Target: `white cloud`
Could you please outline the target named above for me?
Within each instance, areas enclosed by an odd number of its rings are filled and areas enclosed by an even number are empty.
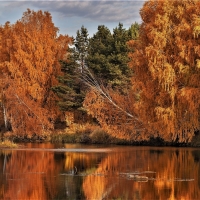
[[[57,12],[67,17],[76,16],[94,20],[116,21],[127,20],[131,18],[135,18],[139,19],[139,10],[142,6],[144,2],[142,1],[55,1],[49,2],[51,1],[46,1],[44,2],[31,2],[35,7],[37,6],[44,9],[51,10],[49,11]]]
[[[112,0],[108,1],[104,0],[99,1],[95,0],[82,0],[77,1],[71,0],[59,1],[61,0],[53,1],[49,0],[43,1],[6,1],[0,1],[0,24],[3,24],[7,21],[15,22],[22,17],[23,12],[28,8],[35,10],[49,11],[52,15],[55,25],[59,27],[62,33],[65,31],[70,30],[68,35],[74,35],[79,28],[83,25],[87,28],[88,27],[93,30],[103,24],[107,26],[111,29],[117,26],[119,22],[122,22],[124,25],[129,26],[136,21],[140,23],[141,21],[139,11],[145,1],[140,1]]]

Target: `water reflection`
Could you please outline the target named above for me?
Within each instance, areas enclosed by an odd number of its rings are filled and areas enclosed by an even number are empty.
[[[98,151],[99,147],[96,147],[97,151],[83,151],[80,149],[94,149],[94,146],[69,145],[60,145],[56,146],[51,144],[28,144],[26,148],[41,148],[37,151],[13,150],[0,150],[0,199],[72,199],[87,199],[91,200],[102,199],[179,199],[185,199],[189,200],[200,199],[200,150],[187,148],[161,148],[139,147],[111,147],[109,151]],[[76,149],[76,151],[64,151],[65,148],[72,149]],[[62,151],[51,151],[55,148],[60,148]],[[50,151],[43,151],[42,148],[52,149]]]

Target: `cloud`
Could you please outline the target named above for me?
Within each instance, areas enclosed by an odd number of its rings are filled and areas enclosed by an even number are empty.
[[[0,1],[0,24],[3,24],[7,21],[14,23],[22,17],[23,12],[25,12],[27,8],[37,11],[38,10],[49,11],[53,18],[55,25],[59,27],[62,34],[67,33],[70,35],[75,35],[77,30],[83,25],[91,30],[91,32],[94,32],[98,25],[105,25],[111,29],[117,26],[120,21],[129,28],[132,23],[137,22],[141,22],[139,11],[142,7],[144,1],[140,1],[112,0],[108,1],[104,0],[80,0],[76,1],[72,0],[68,0],[62,1],[58,0],[50,1],[52,0],[40,1]]]
[[[139,20],[140,18],[139,11],[142,6],[144,2],[142,1],[116,1],[110,0],[112,1],[95,1],[97,0],[89,1],[82,1],[78,0],[80,1],[29,1],[28,3],[36,8],[38,7],[38,8],[43,10],[47,10],[50,12],[56,12],[63,16],[64,17],[73,17],[77,16],[83,18],[99,21],[99,20],[104,21],[111,22],[118,21],[124,21],[132,19],[132,20],[136,19]],[[16,6],[23,5],[28,2],[19,1],[18,1]]]

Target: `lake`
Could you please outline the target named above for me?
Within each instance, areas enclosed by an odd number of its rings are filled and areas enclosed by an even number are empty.
[[[26,200],[30,199],[37,200],[53,199],[58,200],[66,199],[73,200],[79,199],[98,200],[104,199],[127,200],[134,199],[139,200],[158,200],[156,199],[167,200],[180,199],[191,200],[200,199],[200,149],[196,148],[153,147],[112,146],[70,144],[25,144],[19,149],[0,149],[0,199],[21,200]]]

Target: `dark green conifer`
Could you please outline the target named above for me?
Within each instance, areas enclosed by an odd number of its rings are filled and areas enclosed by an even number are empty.
[[[62,68],[63,75],[59,77],[58,76],[59,82],[61,84],[51,89],[58,95],[59,99],[58,104],[61,110],[66,111],[70,111],[79,109],[80,111],[82,108],[82,103],[84,99],[85,95],[85,87],[81,79],[82,73],[85,66],[85,59],[87,55],[88,37],[88,32],[87,30],[83,25],[80,30],[77,31],[77,35],[75,41],[74,39],[73,44],[71,48],[69,48],[68,61],[69,62],[61,61],[60,61]]]
[[[98,30],[89,41],[88,54],[87,59],[87,64],[88,68],[92,71],[98,80],[104,84],[104,86],[108,86],[118,90],[123,93],[124,93],[130,84],[130,78],[132,74],[131,70],[128,66],[128,51],[127,42],[132,39],[134,39],[138,36],[139,26],[137,28],[136,24],[128,30],[124,29],[122,23],[119,23],[118,27],[114,29],[112,34],[108,28],[103,25],[98,27]]]

